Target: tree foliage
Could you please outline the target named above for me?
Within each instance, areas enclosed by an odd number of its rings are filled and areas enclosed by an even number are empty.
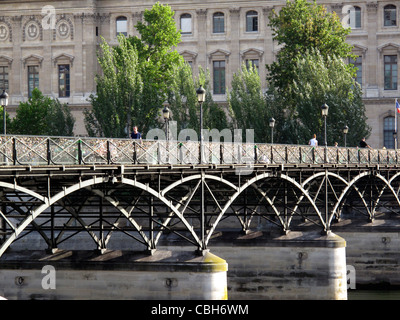
[[[293,70],[296,59],[304,53],[306,49],[318,49],[321,55],[326,59],[333,55],[343,58],[354,57],[351,52],[352,46],[346,43],[346,38],[351,30],[343,27],[339,18],[335,13],[329,13],[325,6],[317,4],[315,0],[312,2],[305,0],[287,0],[286,5],[278,13],[273,10],[270,16],[269,26],[273,29],[273,38],[281,47],[277,55],[277,60],[270,65],[266,65],[269,73],[267,80],[280,92],[284,92],[291,87]],[[355,71],[353,65],[348,65],[347,71],[354,75]]]
[[[262,91],[260,78],[256,67],[252,65],[247,66],[243,63],[240,70],[233,75],[232,88],[229,92],[228,97],[228,102],[235,128],[244,130],[241,132],[245,135],[245,129],[254,129],[254,138],[256,142],[265,142],[270,141],[270,134],[269,121],[270,115],[268,110],[266,107],[264,95]]]
[[[72,136],[75,121],[67,104],[61,104],[58,99],[53,99],[43,96],[39,89],[35,88],[32,92],[32,95],[27,102],[20,103],[16,111],[16,116],[12,121],[10,131],[15,134],[40,135],[63,136]]]
[[[362,99],[362,92],[360,87],[354,80],[355,66],[343,62],[354,56],[351,51],[352,47],[345,41],[350,29],[344,28],[336,14],[327,12],[324,6],[304,0],[288,1],[279,13],[272,12],[269,25],[273,30],[274,38],[281,47],[275,62],[266,66],[268,73],[267,79],[268,89],[266,102],[267,108],[277,120],[276,124],[277,140],[283,143],[295,143],[305,144],[315,132],[319,136],[320,144],[323,144],[323,122],[320,106],[326,102],[329,106],[329,114],[327,118],[328,144],[333,144],[334,141],[342,142],[343,128],[346,124],[350,127],[347,142],[355,146],[361,137],[370,135],[370,129],[366,123],[365,108]]]
[[[113,49],[103,40],[101,47],[101,52],[98,59],[104,74],[96,77],[97,87],[97,95],[91,96],[92,110],[85,110],[85,123],[89,135],[113,137],[127,137],[133,125],[137,125],[140,131],[144,132],[157,125],[157,116],[163,103],[166,100],[176,65],[184,60],[173,47],[177,46],[180,41],[180,34],[177,30],[173,17],[174,13],[169,6],[156,3],[151,10],[144,10],[144,21],[139,23],[135,26],[140,33],[140,37],[126,37],[119,35],[118,39],[119,45]]]
[[[277,124],[281,137],[287,140],[284,142],[305,144],[313,134],[317,134],[321,145],[323,144],[324,126],[324,120],[321,115],[321,105],[326,102],[330,108],[327,119],[327,136],[328,144],[332,145],[336,141],[343,145],[343,129],[346,124],[350,129],[347,138],[348,145],[357,145],[362,136],[369,137],[370,129],[366,122],[365,107],[362,100],[362,92],[359,84],[355,82],[352,76],[347,70],[347,66],[340,57],[332,56],[325,58],[316,50],[310,50],[305,52],[303,56],[297,58],[292,75],[293,82],[290,88],[293,97],[297,97],[296,101],[288,100],[285,96],[275,93],[273,97],[275,105],[274,112],[279,115],[280,120]],[[291,102],[290,108],[286,105]]]
[[[91,95],[90,100],[93,107],[89,110],[84,110],[86,130],[90,136],[125,137],[130,133],[127,128],[131,126],[131,119],[133,114],[138,117],[141,116],[141,96],[143,88],[143,82],[139,70],[137,49],[122,35],[118,36],[119,45],[118,50],[108,45],[104,39],[102,39],[101,50],[98,56],[98,60],[103,72],[102,76],[96,76],[97,90],[96,95]]]
[[[205,70],[199,65],[199,76],[194,78],[192,73],[192,69],[185,61],[177,65],[169,91],[168,102],[172,112],[172,120],[177,121],[178,129],[183,129],[187,128],[194,129],[199,135],[200,123],[200,107],[197,101],[197,97],[196,90],[201,84],[206,91],[206,98],[202,105],[203,111],[203,129],[215,129],[222,130],[228,127],[227,115],[220,105],[213,101],[210,85],[210,74],[208,70]]]

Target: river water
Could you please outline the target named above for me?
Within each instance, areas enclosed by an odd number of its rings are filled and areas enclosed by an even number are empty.
[[[365,289],[357,289],[355,290],[348,290],[348,300],[400,300],[400,291],[399,289],[393,290],[385,290],[379,289],[381,290]]]

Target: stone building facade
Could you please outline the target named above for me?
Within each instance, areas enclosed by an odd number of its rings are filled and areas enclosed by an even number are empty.
[[[96,55],[102,35],[110,44],[117,43],[117,33],[137,35],[134,25],[142,18],[144,10],[151,8],[156,0],[96,0],[44,1],[0,0],[0,88],[5,87],[10,96],[9,113],[13,115],[19,102],[27,100],[33,88],[37,87],[46,95],[68,102],[76,119],[75,135],[85,135],[82,110],[89,105],[87,99],[95,90],[94,75],[100,72]],[[199,65],[210,70],[214,100],[222,103],[226,101],[226,90],[242,62],[257,64],[264,88],[266,74],[265,65],[273,61],[279,48],[272,40],[272,33],[268,25],[268,15],[273,8],[277,10],[285,5],[285,0],[223,0],[215,1],[171,0],[167,2],[174,9],[177,28],[182,29],[182,41],[177,50],[191,64],[196,74]],[[351,26],[352,30],[347,41],[354,45],[354,52],[360,56],[355,63],[359,68],[357,79],[362,85],[368,120],[372,128],[372,134],[368,141],[374,147],[394,147],[393,135],[395,115],[395,99],[399,97],[398,76],[398,60],[400,48],[400,5],[398,1],[316,1],[327,6],[329,11],[335,11],[343,21]]]

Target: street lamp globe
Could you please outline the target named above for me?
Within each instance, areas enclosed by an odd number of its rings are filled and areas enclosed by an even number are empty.
[[[163,116],[164,120],[167,120],[165,121],[169,120],[170,116],[170,109],[166,106],[165,106],[162,112],[163,112]]]
[[[206,91],[202,86],[201,84],[200,86],[196,91],[197,95],[197,99],[199,103],[203,103],[205,101],[205,97]]]
[[[321,107],[321,113],[323,117],[326,117],[328,114],[329,107],[325,102]]]
[[[0,105],[4,107],[4,106],[7,107],[8,105],[8,99],[9,101],[8,97],[10,96],[8,94],[4,89],[2,93],[0,96]]]
[[[274,128],[275,124],[275,120],[273,117],[269,119],[269,126],[272,128]]]

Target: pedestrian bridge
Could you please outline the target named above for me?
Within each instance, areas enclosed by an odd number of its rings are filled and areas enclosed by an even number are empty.
[[[347,211],[372,222],[378,214],[398,214],[400,206],[399,190],[400,178],[397,150],[375,150],[354,148],[248,143],[180,141],[30,136],[0,136],[0,257],[12,244],[36,234],[43,239],[48,249],[68,248],[69,240],[78,234],[88,237],[87,248],[92,246],[102,251],[107,249],[115,234],[125,237],[127,241],[153,252],[164,235],[187,242],[200,251],[207,249],[212,238],[222,229],[236,229],[245,233],[259,228],[267,224],[285,233],[298,228],[317,228],[328,234],[334,227],[334,222],[344,218]]]

